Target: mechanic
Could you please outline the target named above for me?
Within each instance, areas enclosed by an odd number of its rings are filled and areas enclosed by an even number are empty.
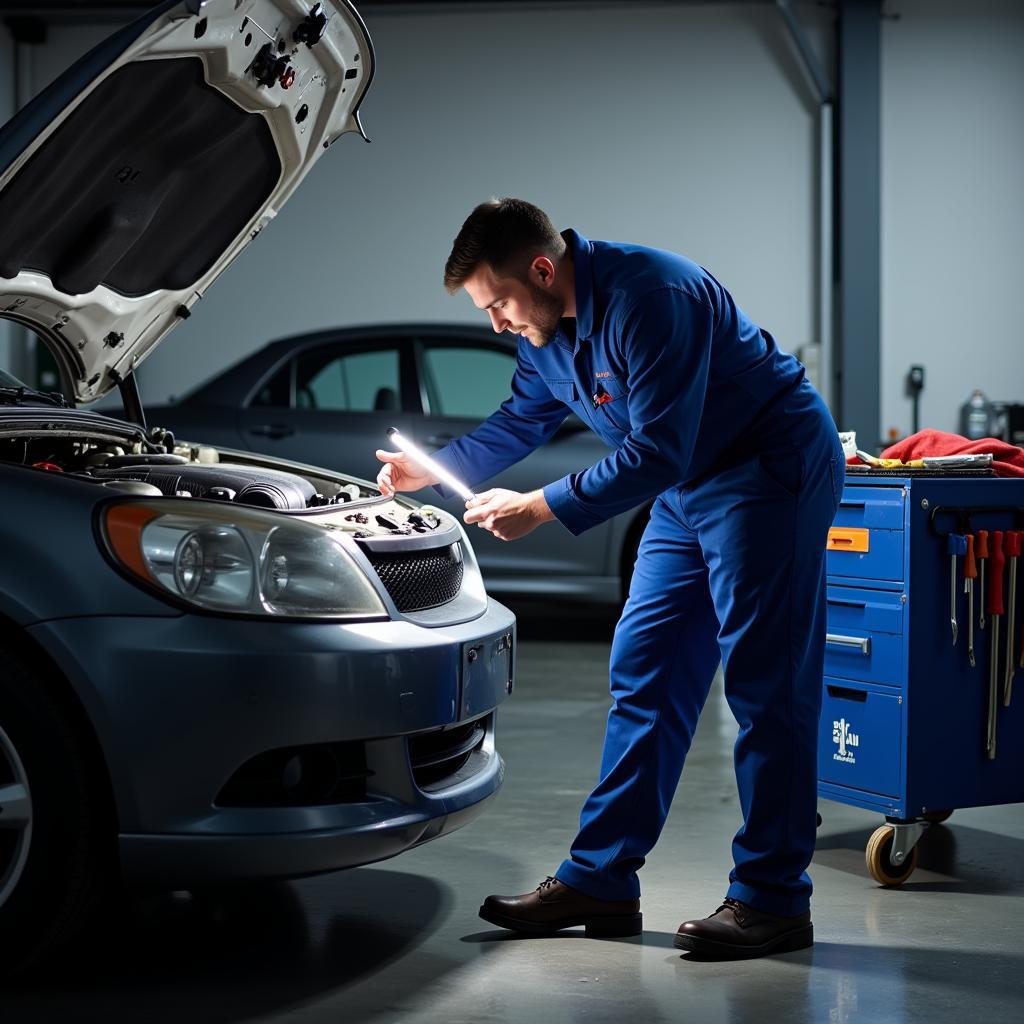
[[[660,834],[718,664],[722,661],[725,696],[739,725],[734,764],[744,824],[734,838],[727,896],[711,917],[683,922],[674,941],[678,947],[721,958],[745,958],[812,945],[809,866],[815,843],[817,745],[825,632],[824,545],[843,489],[844,459],[835,424],[800,363],[743,314],[724,287],[704,269],[680,255],[639,245],[589,240],[573,229],[559,233],[542,210],[520,199],[505,198],[480,204],[462,225],[444,271],[449,293],[464,289],[496,330],[520,336],[511,397],[479,427],[435,453],[441,464],[472,486],[493,477],[547,441],[572,410],[614,450],[599,462],[529,493],[489,489],[468,502],[464,519],[510,542],[554,519],[575,535],[619,513],[654,500],[609,658],[611,697],[598,783],[586,801],[568,858],[530,894],[487,897],[479,916],[501,927],[539,935],[582,924],[591,936],[633,935],[641,932],[638,871]],[[439,483],[402,453],[380,451],[379,485],[386,495]]]

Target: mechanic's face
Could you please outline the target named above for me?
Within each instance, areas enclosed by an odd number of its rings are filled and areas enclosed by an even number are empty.
[[[466,280],[464,287],[476,306],[489,314],[494,331],[500,333],[507,330],[514,334],[525,336],[534,347],[542,348],[552,340],[560,320],[565,314],[564,304],[554,288],[554,269],[551,261],[544,257],[537,257],[530,266],[526,282],[513,277],[498,275],[490,266],[483,264]]]

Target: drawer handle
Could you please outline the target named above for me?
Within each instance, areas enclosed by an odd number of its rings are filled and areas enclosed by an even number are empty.
[[[871,637],[853,637],[834,634],[826,634],[826,644],[831,644],[844,647],[857,648],[866,656],[870,656],[871,646]]]
[[[840,501],[840,508],[866,508],[866,501],[862,500],[847,500],[845,499]]]
[[[867,602],[849,599],[844,599],[829,597],[826,602],[830,605],[863,609],[867,609]]]
[[[831,685],[827,685],[826,689],[829,695],[834,698],[850,700],[863,703],[867,702],[867,691],[848,688]]]
[[[865,553],[869,551],[870,530],[862,528],[853,528],[831,527],[828,534],[826,549],[832,551],[848,551]]]

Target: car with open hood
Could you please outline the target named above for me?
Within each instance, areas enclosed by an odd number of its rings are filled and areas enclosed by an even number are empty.
[[[373,47],[358,13],[346,0],[172,0],[97,46],[0,130],[0,315],[28,326],[55,357],[63,380],[62,393],[40,392],[0,373],[0,753],[0,967],[31,960],[81,926],[117,878],[178,888],[216,881],[297,877],[380,860],[456,829],[477,815],[500,786],[505,768],[495,746],[495,709],[513,688],[515,620],[510,611],[489,599],[462,524],[442,510],[403,498],[384,499],[374,484],[331,470],[213,445],[148,426],[133,373],[245,246],[252,243],[331,144],[345,133],[362,133],[358,109],[373,75]],[[110,417],[85,407],[117,388],[124,413]]]

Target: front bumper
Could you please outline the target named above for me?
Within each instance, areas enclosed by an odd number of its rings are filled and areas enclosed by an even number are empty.
[[[476,818],[496,794],[504,778],[504,763],[491,744],[486,766],[467,786],[408,804],[397,800],[347,805],[324,817],[342,821],[337,827],[238,835],[163,834],[157,835],[120,834],[119,845],[122,875],[129,881],[186,887],[190,884],[302,877],[380,861],[454,831]],[[352,823],[359,816],[363,822]]]
[[[219,879],[291,877],[380,860],[461,826],[477,814],[501,785],[504,768],[494,745],[493,711],[511,691],[515,651],[498,654],[501,638],[514,635],[514,615],[492,600],[483,615],[469,622],[428,628],[405,620],[344,624],[233,620],[198,615],[76,618],[37,623],[28,630],[52,656],[76,690],[94,726],[109,769],[118,816],[123,868],[129,878],[172,884]],[[349,802],[296,806],[218,806],[216,797],[244,763],[270,750],[357,741],[366,750],[366,796]],[[468,769],[441,783],[420,787],[410,761],[408,737],[477,719],[486,728]]]

